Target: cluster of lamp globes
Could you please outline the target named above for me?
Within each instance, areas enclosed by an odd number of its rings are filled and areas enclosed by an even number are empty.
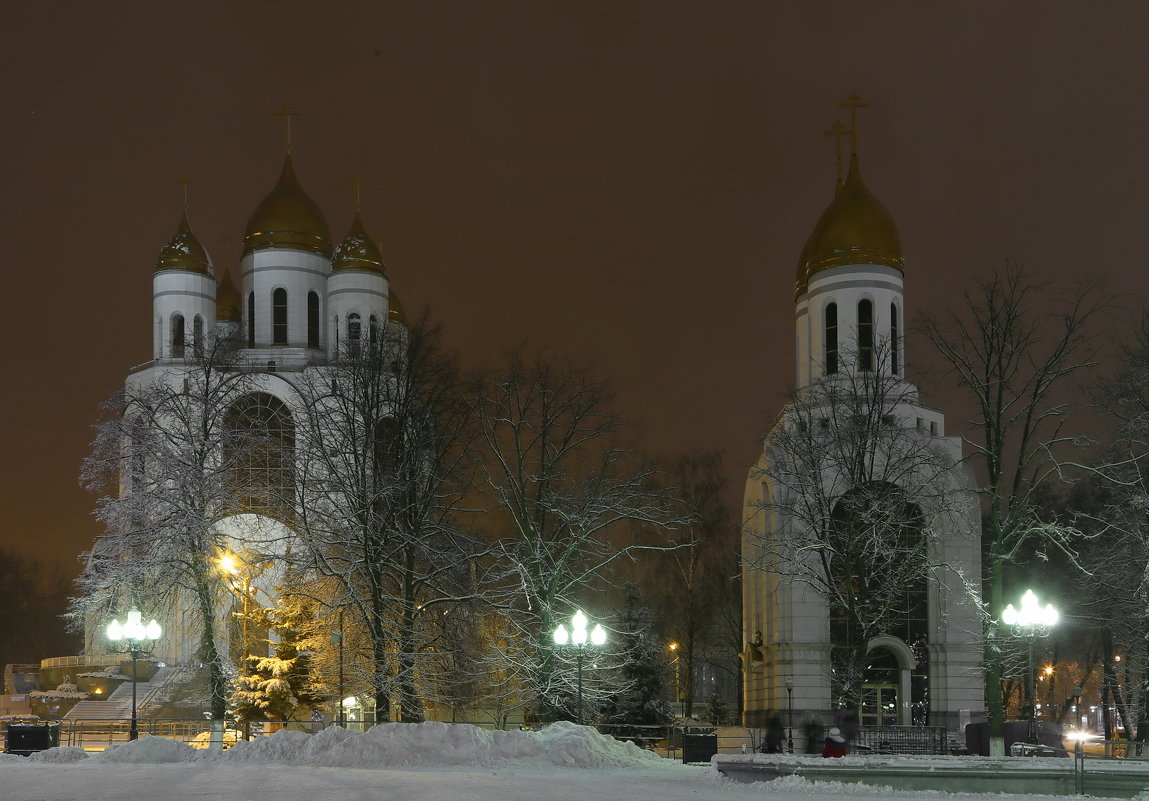
[[[1007,605],[1002,613],[1002,621],[1007,625],[1025,629],[1049,629],[1056,625],[1059,619],[1059,613],[1052,605],[1047,603],[1045,607],[1041,607],[1036,596],[1032,590],[1027,590],[1021,600],[1021,609],[1017,609],[1011,604]]]
[[[114,619],[106,626],[106,636],[111,641],[143,644],[152,643],[160,638],[162,631],[160,624],[153,618],[146,625],[142,621],[142,616],[139,610],[133,606],[127,613],[126,622],[120,623],[118,619]]]
[[[587,626],[589,621],[582,611],[578,610],[572,618],[571,623],[571,632],[561,623],[554,631],[553,638],[556,645],[563,646],[569,643],[579,646],[585,645],[588,640]],[[602,646],[606,640],[606,633],[600,624],[596,624],[593,630],[589,632],[589,642],[596,646]]]

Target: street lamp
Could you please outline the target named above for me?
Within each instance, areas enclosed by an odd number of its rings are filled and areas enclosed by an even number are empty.
[[[338,718],[339,726],[345,728],[346,724],[345,717],[345,700],[343,696],[344,688],[344,656],[343,633],[343,608],[340,606],[338,617],[338,630],[334,630],[330,632],[330,643],[338,645],[339,659],[339,679],[338,692],[340,701]]]
[[[132,657],[132,689],[131,718],[129,732],[129,740],[138,740],[137,699],[137,674],[136,661],[142,657],[152,653],[155,643],[162,634],[162,628],[154,618],[145,625],[138,609],[133,604],[127,615],[126,622],[122,624],[115,618],[106,626],[106,636],[117,653],[128,654]]]
[[[587,626],[589,622],[587,618],[581,610],[577,610],[571,620],[571,629],[570,633],[561,623],[554,631],[553,638],[556,645],[562,647],[569,643],[576,647],[577,675],[578,711],[578,724],[583,725],[582,669],[585,649],[588,639]],[[589,640],[592,645],[601,647],[606,642],[606,631],[597,623],[589,635]]]
[[[1015,609],[1012,604],[1007,605],[1002,614],[1002,621],[1007,625],[1013,627],[1017,635],[1026,639],[1028,643],[1028,691],[1030,706],[1030,716],[1027,735],[1027,740],[1031,745],[1037,743],[1034,653],[1034,643],[1037,637],[1046,637],[1059,620],[1059,612],[1050,604],[1041,607],[1036,596],[1032,590],[1027,589],[1021,600],[1021,609]]]
[[[785,683],[787,693],[788,701],[787,742],[788,752],[794,754],[794,747],[792,735],[793,713],[793,705],[792,700],[794,685],[793,678],[788,678]]]

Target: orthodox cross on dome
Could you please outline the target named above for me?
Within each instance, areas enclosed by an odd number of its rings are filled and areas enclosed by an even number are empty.
[[[824,135],[834,137],[836,156],[836,172],[837,182],[840,186],[843,182],[843,168],[841,143],[842,137],[852,134],[852,131],[846,129],[845,125],[841,121],[837,121],[832,125],[830,130],[824,131]]]
[[[184,175],[176,179],[175,184],[182,186],[183,210],[185,214],[188,210],[188,187],[197,183]]]
[[[869,108],[869,103],[861,102],[861,98],[855,92],[848,96],[845,102],[839,103],[839,107],[850,109],[850,128],[849,132],[851,140],[851,152],[855,153],[857,149],[857,122],[856,111],[860,108]]]
[[[362,177],[356,176],[349,183],[355,186],[355,211],[357,214],[361,212],[361,189],[365,181]]]
[[[278,116],[286,117],[286,149],[289,156],[292,154],[292,128],[291,119],[296,116],[300,116],[299,112],[289,103],[285,103],[283,107],[274,113]]]

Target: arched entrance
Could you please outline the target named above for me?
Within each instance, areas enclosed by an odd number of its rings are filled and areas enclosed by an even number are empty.
[[[862,681],[862,698],[860,717],[862,725],[912,725],[911,698],[911,675],[917,663],[913,653],[909,646],[901,640],[891,636],[884,635],[874,638],[868,643],[867,662]]]

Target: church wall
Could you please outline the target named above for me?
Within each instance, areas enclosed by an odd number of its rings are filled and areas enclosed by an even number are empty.
[[[153,275],[153,358],[171,358],[172,332],[171,320],[174,314],[183,314],[185,330],[185,352],[189,356],[193,340],[193,325],[196,315],[202,315],[205,336],[214,329],[216,313],[216,283],[212,277],[198,272],[178,270],[164,270]]]
[[[273,345],[272,316],[272,293],[279,288],[286,289],[288,304],[288,345],[298,347],[307,346],[307,294],[314,290],[321,298],[320,331],[320,346],[324,348],[326,341],[323,307],[330,264],[329,260],[321,255],[305,251],[273,248],[255,251],[244,256],[241,263],[241,306],[244,319],[244,334],[246,338],[249,293],[255,292],[255,342],[257,347],[269,347]]]

